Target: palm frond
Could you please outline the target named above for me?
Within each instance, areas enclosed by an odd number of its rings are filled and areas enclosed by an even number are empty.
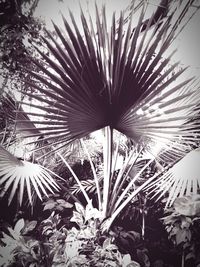
[[[72,27],[63,16],[67,38],[58,27],[54,25],[57,36],[60,41],[58,41],[48,32],[51,41],[44,39],[51,55],[47,56],[43,51],[38,51],[46,65],[34,59],[34,63],[39,67],[41,73],[30,72],[33,78],[33,82],[28,81],[27,85],[32,87],[47,97],[43,97],[35,94],[27,93],[31,98],[36,99],[40,104],[30,104],[40,109],[45,113],[45,124],[41,127],[38,119],[39,129],[49,141],[49,145],[56,144],[56,149],[67,144],[73,140],[81,138],[94,131],[107,126],[114,128],[136,141],[142,137],[148,140],[159,140],[163,143],[179,138],[188,139],[191,133],[186,130],[194,126],[192,122],[186,124],[187,118],[198,114],[194,109],[198,101],[199,91],[190,79],[180,83],[175,82],[185,69],[181,69],[174,74],[178,63],[168,66],[174,53],[166,59],[165,54],[173,40],[177,27],[177,21],[170,25],[174,12],[165,19],[158,20],[154,28],[150,30],[151,18],[144,31],[142,27],[145,14],[143,7],[136,27],[131,35],[132,30],[131,16],[129,20],[129,25],[126,33],[124,20],[122,12],[117,23],[114,15],[110,30],[106,18],[105,8],[103,8],[101,18],[96,7],[96,23],[90,18],[89,23],[82,10],[81,15],[82,29],[77,25],[72,13],[70,12]],[[157,31],[157,24],[159,24],[159,31]],[[35,132],[34,136],[40,135]],[[35,79],[39,82],[37,86]],[[37,118],[35,123],[37,125]]]
[[[38,135],[39,133],[34,124],[30,119],[29,117],[23,109],[17,102],[17,101],[13,95],[9,95],[7,92],[2,98],[1,102],[2,106],[2,110],[1,112],[4,118],[5,119],[10,122],[14,125],[13,131],[14,131],[19,134],[24,134],[26,135],[37,132]],[[21,131],[21,129],[27,128],[27,131]]]
[[[58,191],[59,187],[52,177],[46,170],[46,169],[39,165],[30,162],[24,161],[18,159],[13,155],[1,146],[0,147],[0,175],[1,197],[2,197],[11,189],[9,196],[9,205],[17,191],[19,194],[19,202],[21,206],[23,198],[24,192],[26,186],[29,201],[32,205],[32,190],[34,190],[39,198],[42,199],[42,194],[48,196],[47,189],[53,194],[53,190]]]
[[[196,195],[200,187],[200,169],[199,165],[200,159],[200,149],[198,148],[188,153],[171,168],[164,174],[153,183],[149,186],[150,192],[154,191],[153,197],[157,196],[162,197],[165,193],[169,193],[168,199],[166,205],[167,206],[171,206],[174,202],[177,197],[180,197],[192,195]]]
[[[96,190],[96,188],[95,181],[91,179],[87,179],[89,180],[81,181],[81,183],[86,192],[90,193],[94,193]],[[73,194],[77,194],[81,192],[81,191],[80,187],[76,184],[74,185],[69,189],[71,190]]]
[[[64,147],[62,151],[61,150],[62,155],[66,158],[69,163],[71,162],[72,164],[78,161],[81,161],[88,160],[88,154],[89,152],[90,157],[93,159],[100,157],[100,156],[102,152],[102,144],[98,142],[97,141],[95,138],[91,138],[90,136],[85,139],[84,140],[85,145],[87,146],[88,153],[86,151],[86,150],[82,148],[82,141],[80,140],[76,140],[67,147]]]

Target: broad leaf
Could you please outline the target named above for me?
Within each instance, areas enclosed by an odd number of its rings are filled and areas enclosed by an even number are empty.
[[[200,214],[200,195],[191,195],[193,196],[181,197],[176,199],[174,203],[174,205],[175,211],[183,215],[188,216],[199,216]]]

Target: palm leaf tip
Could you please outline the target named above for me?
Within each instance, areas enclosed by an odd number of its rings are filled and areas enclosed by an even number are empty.
[[[14,196],[18,191],[19,195],[20,204],[21,206],[24,194],[25,186],[28,194],[28,199],[32,205],[32,196],[33,188],[39,198],[42,199],[42,194],[48,196],[47,189],[53,194],[54,190],[58,191],[59,187],[52,177],[50,175],[46,169],[39,165],[26,161],[22,161],[18,159],[2,147],[0,147],[0,175],[1,197],[2,197],[10,191],[9,196],[9,205],[12,201]]]

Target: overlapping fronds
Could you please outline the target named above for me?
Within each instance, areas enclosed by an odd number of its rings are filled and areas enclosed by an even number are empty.
[[[13,132],[22,134],[29,135],[35,133],[39,133],[36,128],[34,124],[31,121],[27,114],[24,112],[23,108],[19,105],[18,105],[17,101],[13,95],[10,95],[7,93],[2,97],[1,102],[2,108],[1,106],[0,114],[5,120],[11,124],[13,124]],[[20,130],[25,128],[29,129],[26,131],[22,131]]]
[[[34,88],[39,94],[26,93],[32,98],[40,102],[42,104],[32,104],[32,106],[41,110],[45,120],[37,120],[38,113],[30,113],[37,118],[34,122],[38,127],[33,136],[38,136],[37,130],[42,132],[49,145],[53,144],[56,151],[77,138],[81,138],[94,131],[107,126],[114,128],[136,141],[142,138],[146,140],[155,140],[165,144],[169,141],[173,142],[181,139],[185,141],[190,139],[192,132],[193,122],[187,123],[188,119],[197,115],[197,110],[193,112],[199,98],[199,91],[191,78],[177,84],[177,79],[186,69],[175,71],[178,63],[169,64],[173,58],[174,52],[169,56],[165,55],[176,33],[178,18],[171,26],[171,20],[174,13],[162,20],[158,20],[153,30],[152,25],[153,15],[148,21],[145,30],[141,28],[146,15],[143,7],[139,18],[130,17],[128,24],[124,22],[123,11],[117,21],[114,14],[109,28],[106,18],[106,11],[103,7],[100,17],[98,8],[96,8],[96,21],[88,20],[81,10],[82,29],[76,24],[76,20],[70,11],[71,24],[63,17],[65,28],[64,33],[54,24],[57,40],[47,31],[50,40],[44,39],[49,51],[50,57],[37,49],[44,63],[32,59],[42,72],[38,73],[31,71],[33,81],[27,81],[27,85]],[[138,20],[137,26],[133,30],[132,21]],[[181,147],[181,141],[176,145]]]
[[[183,156],[187,148],[199,139],[199,122],[193,119],[199,117],[199,108],[198,104],[200,92],[197,82],[192,78],[178,80],[187,68],[177,68],[180,63],[174,63],[173,57],[175,52],[168,49],[181,29],[184,15],[190,5],[182,2],[184,12],[180,12],[180,16],[176,16],[176,9],[172,10],[165,18],[161,17],[152,23],[155,17],[154,13],[150,19],[146,20],[144,3],[138,18],[133,12],[127,22],[122,11],[118,19],[113,13],[111,26],[106,17],[106,10],[104,6],[101,11],[96,6],[96,19],[87,18],[81,9],[81,25],[77,24],[73,14],[69,12],[70,17],[69,21],[63,17],[65,32],[53,24],[57,38],[47,31],[49,39],[43,38],[49,53],[36,49],[41,56],[41,60],[31,59],[40,71],[36,72],[27,70],[32,75],[32,80],[26,81],[26,85],[35,90],[27,90],[26,95],[35,101],[28,104],[39,111],[26,113],[34,118],[32,122],[37,128],[29,133],[30,126],[22,128],[27,137],[37,137],[42,135],[42,139],[38,139],[38,149],[50,147],[52,152],[56,152],[63,162],[69,169],[89,204],[90,200],[86,190],[62,154],[63,148],[74,141],[82,138],[99,129],[104,128],[103,160],[104,171],[102,189],[86,145],[82,142],[86,154],[90,162],[97,191],[99,206],[104,218],[111,217],[109,224],[114,220],[125,206],[143,189],[159,176],[158,172],[133,191],[133,186],[142,174],[155,159],[154,154],[138,171],[127,185],[126,181],[134,164],[138,162],[138,157],[145,148],[146,144],[152,143],[159,144],[160,147],[155,156],[159,153],[161,160],[165,151],[169,151],[168,158],[172,154],[174,161]],[[155,183],[160,185],[164,194],[168,189],[165,184],[171,183],[171,196],[180,195],[180,187],[182,192],[187,188],[197,188],[198,184],[192,180],[192,186],[176,173],[178,179],[174,180],[174,174],[168,173]],[[119,152],[120,142],[114,147],[114,129],[132,139],[133,146],[122,163],[119,172],[115,175],[115,168]],[[15,180],[12,191],[14,191],[20,179],[18,175],[16,180],[12,174],[10,181]],[[38,181],[32,184],[37,192]],[[30,187],[27,183],[28,194],[30,199]],[[27,120],[23,119],[18,121],[22,124]],[[172,173],[176,172],[175,165]],[[17,112],[23,115],[23,111]],[[50,154],[49,150],[46,154]]]
[[[42,194],[48,195],[47,190],[53,193],[53,189],[57,191],[60,188],[51,176],[43,167],[36,164],[25,161],[22,161],[18,159],[13,155],[6,150],[0,145],[0,177],[1,197],[10,192],[9,197],[9,205],[17,191],[19,194],[19,202],[21,206],[25,189],[27,189],[28,199],[32,205],[32,198],[33,188],[36,193],[41,200],[42,198]]]
[[[82,146],[81,143],[83,143],[79,140],[74,141],[76,142],[71,143],[68,147],[64,148],[63,149],[61,152],[63,156],[67,159],[68,162],[73,164],[74,163],[78,161],[81,161],[88,160],[88,156],[84,149],[80,146]],[[85,139],[84,142],[87,147],[88,153],[90,154],[91,158],[95,158],[99,157],[102,152],[102,144],[98,142],[93,138],[87,138],[89,139]]]
[[[174,202],[177,197],[179,197],[197,194],[200,187],[200,149],[198,148],[188,153],[163,175],[153,183],[149,187],[150,191],[154,193],[152,197],[159,196],[159,198],[167,192],[169,192],[168,200],[167,201],[166,206],[171,206]]]

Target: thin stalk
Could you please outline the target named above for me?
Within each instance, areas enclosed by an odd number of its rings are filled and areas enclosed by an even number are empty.
[[[145,233],[145,215],[146,201],[147,201],[146,196],[145,197],[142,210],[142,238],[144,241]]]
[[[181,258],[181,267],[184,267],[185,265],[185,255],[184,250],[183,250]]]
[[[119,146],[121,137],[121,133],[119,137],[117,140],[116,147],[113,159],[112,170],[112,176],[114,176],[114,174],[116,166],[118,155]]]
[[[129,189],[133,186],[135,182],[142,173],[150,164],[154,159],[151,159],[136,175],[127,186],[120,196],[116,203],[114,208],[117,209],[117,208],[124,198],[127,193],[128,193]]]
[[[142,212],[142,238],[144,241],[145,227],[145,214],[143,210]]]
[[[124,201],[113,213],[109,220],[109,222],[107,226],[107,230],[109,229],[115,219],[124,208],[137,194],[153,180],[159,175],[160,175],[160,171],[159,173],[157,173],[152,177],[145,182],[140,186],[131,194]]]
[[[111,179],[112,161],[113,137],[113,130],[110,126],[106,126],[108,127],[105,127],[105,137],[104,148],[103,153],[104,153],[103,157],[104,167],[103,188],[103,207],[102,205],[103,211],[103,216],[106,218],[108,214],[108,205],[109,199],[110,185]]]
[[[101,196],[99,183],[96,171],[93,163],[88,150],[83,139],[81,139],[81,145],[82,145],[85,152],[86,153],[90,163],[93,174],[94,179],[96,186],[97,191],[98,201],[99,210],[102,210],[102,201]]]
[[[121,133],[119,137],[120,138],[118,138],[115,151],[113,159],[112,170],[112,183],[114,183],[114,182],[115,170],[118,157],[119,153],[119,146],[121,137]],[[110,204],[109,213],[112,210],[111,205],[112,207],[113,194],[114,196],[115,189],[113,189],[111,194],[110,197]],[[115,184],[114,185],[114,187],[116,187]],[[116,184],[116,181],[115,182]]]
[[[57,154],[65,164],[69,170],[79,186],[81,191],[82,191],[83,194],[88,204],[89,202],[90,204],[90,200],[88,195],[81,183],[79,179],[74,172],[70,166],[67,162],[59,152],[57,152]]]
[[[117,190],[114,198],[113,199],[113,203],[115,203],[116,198],[119,194],[120,193],[125,182],[133,166],[137,160],[142,151],[144,147],[137,153],[136,158],[135,156],[127,171],[126,170],[126,175],[125,173],[124,178],[122,174],[123,179],[122,180],[120,184],[120,185]],[[131,152],[131,156],[130,160],[134,154],[134,153],[132,154]],[[135,152],[135,151],[136,150],[132,151]]]
[[[118,185],[120,182],[125,170],[129,163],[131,159],[135,152],[134,149],[130,154],[128,158],[126,160],[123,166],[120,170],[117,177],[113,190],[113,192],[115,192],[118,186]]]
[[[115,203],[117,197],[121,189],[121,186],[123,182],[124,179],[122,179],[125,171],[134,153],[134,151],[132,151],[130,155],[127,159],[122,167],[119,172],[113,189],[112,194],[111,201],[111,205],[110,209],[112,210]],[[128,173],[130,170],[129,168]],[[122,181],[121,184],[120,181]]]

